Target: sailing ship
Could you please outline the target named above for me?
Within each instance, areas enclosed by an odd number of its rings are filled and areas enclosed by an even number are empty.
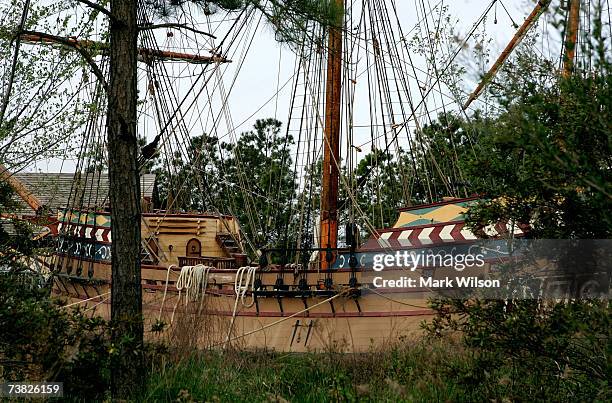
[[[349,68],[363,57],[381,82],[369,85],[372,106],[382,115],[377,122],[385,131],[371,136],[385,141],[381,148],[392,149],[401,133],[411,139],[408,121],[415,120],[418,106],[413,99],[403,55],[408,53],[401,28],[391,28],[392,8],[378,2],[365,2],[359,12],[336,0],[345,11],[340,27],[311,26],[327,38],[327,44],[303,42],[300,46],[294,96],[303,100],[301,107],[294,105],[289,118],[297,118],[303,138],[320,142],[322,167],[319,220],[304,219],[300,222],[315,222],[313,246],[302,240],[284,248],[258,248],[249,255],[241,226],[235,216],[218,210],[204,213],[173,211],[169,202],[165,211],[154,210],[145,196],[141,220],[143,309],[148,337],[156,338],[165,324],[179,331],[191,331],[200,348],[235,345],[247,348],[267,348],[282,351],[320,350],[333,347],[349,351],[359,351],[421,333],[421,322],[433,314],[427,303],[427,289],[419,288],[413,290],[373,287],[373,255],[470,244],[483,235],[474,233],[464,224],[464,214],[478,199],[452,188],[453,196],[437,201],[432,193],[430,203],[401,208],[396,222],[386,228],[367,228],[370,234],[366,242],[360,243],[356,223],[361,216],[352,203],[339,204],[340,189],[347,186],[349,197],[357,185],[342,174],[341,131],[350,144],[345,148],[347,165],[353,164],[358,147],[352,143],[355,87],[361,72]],[[82,176],[74,179],[73,194],[55,206],[55,214],[46,214],[48,233],[55,245],[51,255],[38,257],[38,264],[53,274],[53,294],[96,315],[110,318],[112,222],[105,188],[98,185],[106,180],[103,173],[83,166]],[[204,82],[219,74],[218,66],[230,60],[218,54],[219,46],[206,56],[160,51],[153,36],[148,37],[148,47],[139,52],[150,70],[163,68],[164,58],[198,63],[207,74]],[[18,177],[1,168],[4,177],[39,216],[49,210]],[[187,103],[174,99],[175,110],[157,111],[165,120],[159,132],[162,140],[182,125],[180,107]],[[527,227],[500,223],[487,229],[488,237],[523,237]],[[542,1],[519,30],[510,51],[543,11]],[[430,91],[438,86],[440,78],[429,74],[426,92],[419,88],[423,106]],[[151,79],[150,93],[163,93],[161,75]],[[434,277],[441,275],[438,271],[419,267],[413,275]],[[339,241],[339,228],[346,224],[344,246]],[[367,44],[362,55],[355,44],[363,38]],[[201,322],[202,326],[189,330],[181,324]],[[44,39],[30,36],[23,39],[37,44]],[[312,152],[308,165],[313,168],[318,161]],[[389,267],[388,271],[402,273],[402,267]],[[406,191],[406,183],[398,183],[399,192]],[[250,18],[245,12],[239,18]]]

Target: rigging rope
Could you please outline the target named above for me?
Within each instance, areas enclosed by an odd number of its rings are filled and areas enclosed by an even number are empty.
[[[330,302],[339,297],[347,294],[350,291],[347,289],[339,293],[320,302],[286,317],[285,317],[267,325],[262,326],[261,328],[255,329],[234,337],[225,341],[221,343],[217,343],[207,346],[208,349],[220,346],[222,345],[227,346],[233,341],[238,340],[245,337],[272,327],[291,319],[297,316],[302,315],[307,312],[322,305]]]

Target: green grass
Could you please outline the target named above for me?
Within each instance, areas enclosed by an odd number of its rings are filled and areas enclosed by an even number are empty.
[[[146,393],[139,400],[143,402],[215,402],[380,402],[465,402],[484,401],[493,402],[534,401],[541,402],[609,401],[609,381],[591,378],[569,372],[559,374],[546,370],[545,366],[531,361],[523,365],[508,360],[508,356],[498,357],[465,347],[461,342],[448,339],[425,339],[421,341],[406,341],[384,349],[361,354],[321,353],[275,353],[267,351],[211,351],[192,353],[171,352],[165,356],[174,360],[155,367],[150,377]],[[178,361],[177,356],[187,357]]]
[[[466,356],[458,347],[458,346],[436,342],[432,345],[406,343],[403,347],[360,354],[319,353],[285,354],[266,352],[208,352],[195,354],[186,359],[159,369],[151,377],[147,394],[142,397],[142,401],[218,401],[245,402],[296,401],[300,402],[373,401],[453,401],[464,400],[464,391],[453,379],[449,379],[446,368],[467,365]]]

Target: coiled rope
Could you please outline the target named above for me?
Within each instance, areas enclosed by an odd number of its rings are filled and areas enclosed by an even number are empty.
[[[172,325],[176,310],[181,300],[183,290],[185,290],[185,297],[184,302],[186,306],[189,301],[200,300],[200,310],[202,306],[203,297],[205,296],[208,283],[209,274],[212,267],[200,264],[195,266],[186,266],[182,267],[178,278],[176,282],[175,286],[178,291],[178,297],[173,310],[170,322]],[[170,273],[175,265],[170,265],[167,270],[166,280],[164,289],[164,293],[157,321],[161,321],[164,306],[167,294]]]

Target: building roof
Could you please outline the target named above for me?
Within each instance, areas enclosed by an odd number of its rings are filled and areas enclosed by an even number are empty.
[[[23,183],[33,195],[37,197],[45,207],[54,210],[65,208],[86,209],[102,209],[109,205],[108,200],[109,182],[107,173],[76,174],[72,173],[53,173],[22,172],[12,175]],[[142,174],[140,183],[142,198],[152,198],[155,179],[155,174]],[[16,213],[26,215],[35,213],[31,208],[19,200],[23,208]]]

